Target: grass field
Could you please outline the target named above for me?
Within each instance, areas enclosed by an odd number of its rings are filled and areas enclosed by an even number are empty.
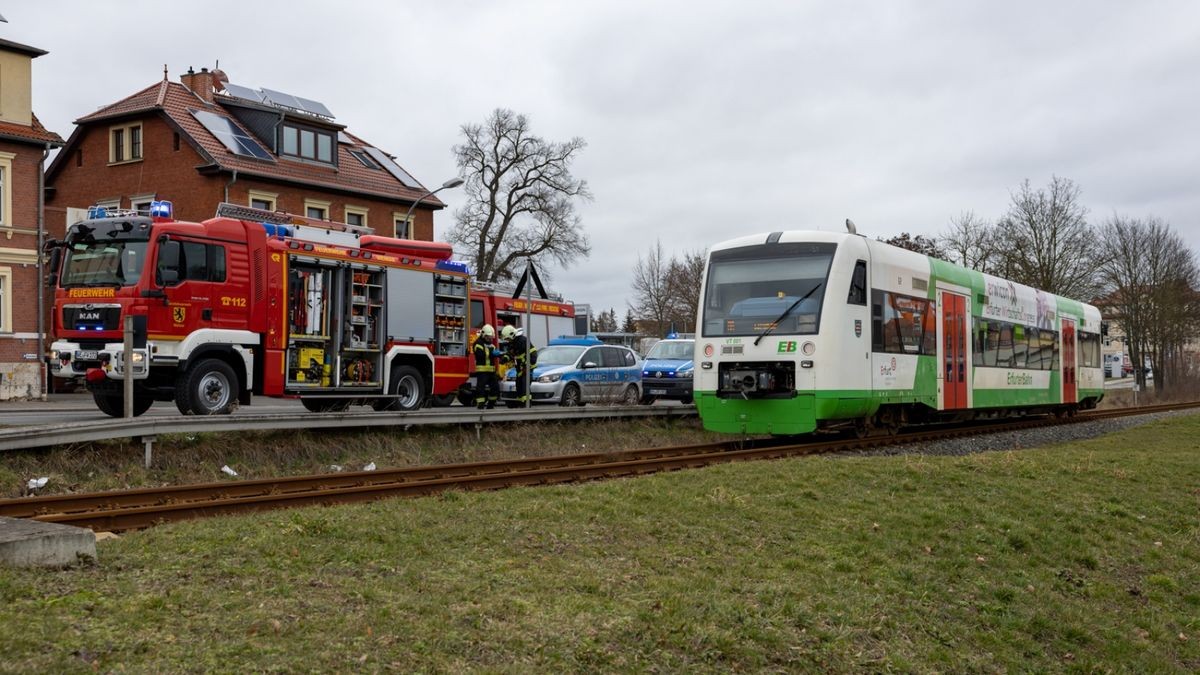
[[[100,544],[100,562],[68,571],[0,570],[0,669],[24,671],[105,670],[508,670],[1062,671],[1194,672],[1200,669],[1200,417],[1190,415],[1067,446],[961,457],[810,458],[729,466],[602,483],[381,502],[360,507],[318,508],[166,526]]]

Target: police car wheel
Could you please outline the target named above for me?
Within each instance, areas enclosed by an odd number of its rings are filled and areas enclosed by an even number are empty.
[[[567,385],[563,391],[560,405],[566,407],[577,407],[583,405],[581,392],[578,386],[572,383]]]
[[[640,397],[637,387],[634,385],[629,385],[625,390],[621,400],[622,405],[637,405]]]

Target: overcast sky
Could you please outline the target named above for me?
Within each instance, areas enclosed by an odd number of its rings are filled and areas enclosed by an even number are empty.
[[[580,210],[594,249],[590,258],[554,273],[554,286],[572,300],[624,313],[636,256],[660,237],[668,253],[696,250],[741,234],[803,228],[841,230],[847,216],[868,236],[939,233],[963,209],[991,219],[1005,212],[1011,190],[1026,178],[1041,187],[1055,174],[1076,180],[1095,223],[1113,214],[1163,217],[1200,250],[1200,2],[808,2],[604,1],[276,2],[208,0],[202,3],[74,1],[0,2],[0,36],[50,51],[34,61],[34,110],[46,126],[68,137],[75,119],[159,80],[165,63],[174,81],[188,68],[219,65],[235,84],[276,89],[324,102],[350,131],[387,150],[426,185],[437,185],[456,173],[450,150],[463,123],[480,122],[497,106],[529,115],[535,132],[552,141],[581,135],[589,144],[574,167],[596,196]],[[436,215],[436,237],[444,238],[463,193],[441,192],[450,208]]]

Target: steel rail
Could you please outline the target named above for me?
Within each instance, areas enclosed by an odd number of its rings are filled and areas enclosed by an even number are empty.
[[[468,408],[400,413],[365,412],[339,413],[292,413],[268,415],[195,416],[149,417],[17,427],[0,429],[0,451],[34,448],[121,438],[153,437],[166,434],[256,431],[303,429],[333,429],[409,426],[489,424],[519,422],[594,419],[670,417],[695,417],[695,406],[592,406],[580,408],[499,409],[486,411]]]
[[[0,500],[0,516],[31,517],[40,520],[115,531],[145,528],[164,521],[318,504],[326,505],[367,501],[394,496],[424,496],[452,489],[489,490],[515,486],[555,484],[611,477],[637,475],[737,461],[747,461],[941,440],[950,438],[1200,407],[1200,402],[1088,413],[1064,419],[1046,417],[997,423],[925,429],[902,434],[797,443],[779,439],[739,440],[675,447],[391,469],[373,472],[358,472],[131,490],[127,491]]]

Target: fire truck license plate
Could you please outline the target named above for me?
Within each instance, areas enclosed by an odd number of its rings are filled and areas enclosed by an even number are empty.
[[[98,354],[97,350],[77,350],[75,353],[75,360],[95,360],[98,358]]]

